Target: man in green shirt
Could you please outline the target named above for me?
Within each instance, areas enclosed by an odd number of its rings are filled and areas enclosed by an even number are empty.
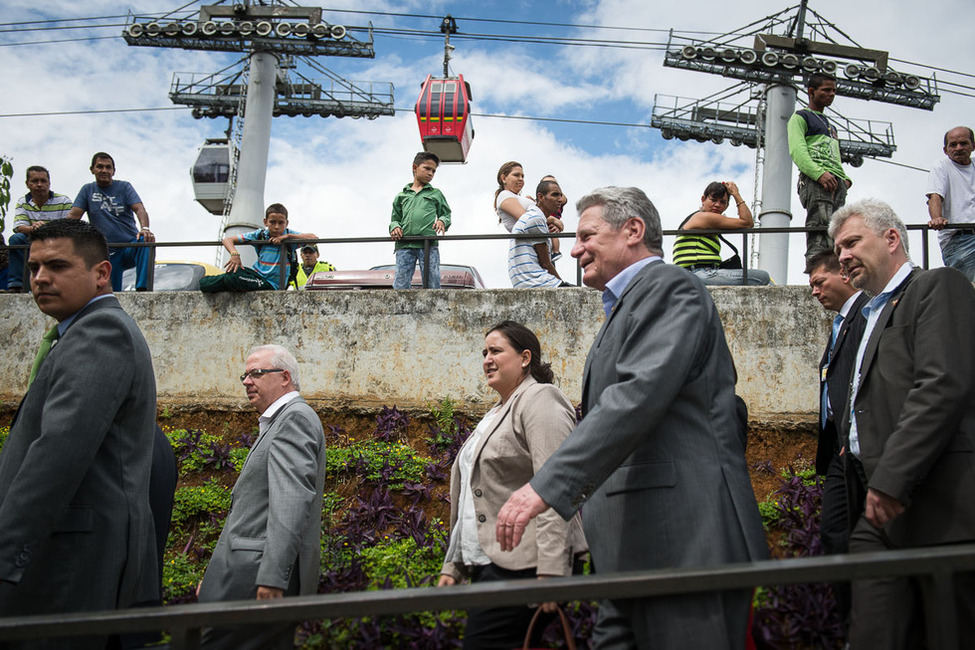
[[[808,108],[797,111],[788,122],[788,138],[790,155],[799,169],[798,192],[802,206],[807,210],[806,227],[828,227],[833,212],[845,204],[847,190],[852,183],[842,168],[839,141],[835,128],[822,112],[834,101],[836,90],[835,76],[824,73],[813,73],[807,82]],[[807,247],[805,255],[807,260],[819,252],[833,250],[833,242],[825,232],[807,232]]]
[[[396,270],[393,289],[411,289],[413,275],[418,261],[422,272],[424,268],[424,242],[420,240],[403,241],[403,237],[442,236],[450,225],[451,212],[443,193],[429,185],[440,163],[439,156],[429,152],[419,152],[412,163],[413,181],[394,198],[389,233],[395,242]],[[429,288],[440,289],[439,250],[437,240],[430,242],[429,257]]]

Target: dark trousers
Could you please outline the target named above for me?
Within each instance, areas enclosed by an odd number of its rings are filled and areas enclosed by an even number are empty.
[[[845,204],[847,193],[847,186],[845,181],[837,176],[838,186],[832,194],[826,190],[815,180],[800,172],[797,185],[797,189],[801,204],[807,210],[806,227],[827,227],[834,212]],[[808,232],[807,237],[807,247],[805,255],[806,260],[822,250],[833,251],[833,242],[826,232]]]
[[[825,477],[822,498],[820,535],[825,555],[846,554],[849,548],[850,525],[847,502],[847,494],[842,459],[834,452]],[[836,600],[837,612],[845,628],[848,622],[850,609],[850,582],[837,582],[831,584]]]
[[[211,276],[206,276],[200,279],[200,290],[205,293],[228,292],[245,292],[261,290],[274,290],[274,286],[257,271],[245,267],[231,273],[227,273]]]
[[[466,650],[511,650],[522,646],[535,608],[525,605],[508,607],[469,609],[462,647]],[[471,578],[472,583],[507,580],[536,579],[536,569],[533,568],[511,572],[492,563],[476,569]],[[542,613],[533,630],[530,646],[539,647],[542,634],[557,614]]]
[[[975,637],[975,573],[970,572],[937,578],[937,582],[921,576],[857,580],[852,583],[852,602],[849,638],[851,650],[949,650],[970,648]],[[845,466],[851,509],[851,519],[855,520],[849,543],[849,553],[872,553],[901,548],[890,540],[884,530],[875,528],[867,521],[864,514],[867,480],[860,462],[849,454]],[[957,635],[937,625],[935,617],[939,614],[953,616],[957,622]],[[933,597],[936,593],[941,597],[936,601]]]

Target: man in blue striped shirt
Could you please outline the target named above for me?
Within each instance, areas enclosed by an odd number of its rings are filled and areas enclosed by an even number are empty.
[[[518,220],[512,230],[512,234],[535,234],[538,238],[517,238],[510,241],[508,259],[508,274],[514,288],[556,288],[562,286],[573,286],[562,281],[551,258],[550,243],[550,233],[546,218],[556,213],[561,206],[562,194],[560,187],[557,182],[544,180],[536,187],[536,205],[528,209]]]
[[[72,205],[72,200],[67,196],[50,191],[50,176],[47,169],[38,165],[32,165],[26,169],[26,182],[29,192],[16,206],[13,228],[14,233],[10,239],[10,245],[30,245],[30,232],[49,221],[66,217]],[[8,291],[14,293],[22,293],[24,285],[23,271],[28,249],[10,249],[10,268],[8,286]]]
[[[273,203],[267,209],[264,221],[265,227],[251,232],[226,237],[221,241],[231,256],[225,267],[227,273],[200,278],[200,291],[207,293],[226,291],[243,292],[259,290],[273,290],[287,288],[280,281],[282,264],[290,266],[291,258],[300,245],[297,240],[318,239],[314,233],[301,233],[288,228],[288,211],[281,203]],[[246,268],[242,265],[239,252],[235,247],[239,244],[258,244],[258,258],[252,268]],[[280,245],[288,241],[288,255],[282,255]],[[288,279],[287,271],[284,278]]]

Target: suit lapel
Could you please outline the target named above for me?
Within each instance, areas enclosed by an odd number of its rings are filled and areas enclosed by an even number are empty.
[[[505,420],[511,408],[515,397],[525,390],[529,386],[538,382],[529,374],[512,393],[496,414],[490,426],[490,430],[485,432],[480,438],[477,445],[473,451],[473,466],[477,468],[477,461],[485,446],[488,441],[494,434]]]
[[[290,401],[279,409],[271,418],[263,432],[259,433],[258,437],[252,445],[243,465],[241,468],[241,473],[247,465],[254,452],[267,436],[273,427],[278,418],[293,405],[300,402],[305,403],[301,395]]]
[[[861,388],[876,355],[880,339],[901,299],[903,292],[921,271],[915,268],[896,289],[880,314],[867,343],[860,369]]]
[[[651,273],[651,268],[663,263],[663,260],[656,260],[649,263],[634,276],[624,289],[617,302],[606,318],[591,347],[587,356],[584,367],[582,403],[584,409],[588,409],[588,393],[591,365],[598,350],[617,313],[620,312],[627,295],[647,276]]]

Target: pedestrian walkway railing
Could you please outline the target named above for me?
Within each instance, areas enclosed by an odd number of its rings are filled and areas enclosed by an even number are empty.
[[[695,229],[692,234],[719,235],[741,237],[740,255],[743,268],[741,285],[747,284],[749,266],[749,236],[756,235],[785,233],[790,235],[814,232],[825,232],[825,228],[786,227],[780,228],[762,228],[725,230],[721,229]],[[402,237],[401,242],[422,242],[424,247],[423,288],[430,287],[428,274],[430,247],[434,242],[481,241],[521,239],[537,239],[537,235],[487,234],[457,235],[447,234],[442,236],[424,237]],[[158,241],[151,243],[144,242],[109,244],[109,248],[144,247],[151,248],[148,283],[149,291],[153,288],[153,273],[156,259],[159,249],[190,247],[218,248],[222,245],[220,241],[195,241],[163,242]],[[360,245],[381,243],[388,245],[392,240],[388,237],[349,237],[345,238],[322,238],[311,240],[301,240],[299,245],[314,243],[327,246],[346,244]],[[907,231],[919,231],[921,236],[920,262],[913,260],[924,269],[930,268],[929,240],[931,228],[925,223],[906,225]],[[279,286],[286,289],[289,268],[282,264],[279,268]],[[575,232],[563,232],[550,237],[571,242],[575,239]],[[663,230],[664,237],[674,237],[688,234],[688,231]],[[972,229],[972,224],[948,224],[945,229]],[[279,244],[284,259],[288,259],[288,248],[297,242]],[[576,282],[581,286],[582,272],[577,263],[576,268]],[[25,245],[0,246],[0,251],[12,248],[29,248]],[[246,245],[274,246],[275,244],[257,242]]]
[[[207,627],[278,623],[339,618],[377,617],[415,612],[492,607],[556,601],[661,597],[779,585],[913,576],[921,582],[929,631],[929,648],[960,648],[953,585],[955,573],[975,571],[975,543],[865,554],[776,560],[713,567],[674,569],[535,580],[509,581],[448,587],[432,587],[305,596],[273,600],[184,605],[99,612],[0,618],[0,641],[64,638],[74,636],[166,631],[171,635],[172,650],[198,649],[201,629]]]

